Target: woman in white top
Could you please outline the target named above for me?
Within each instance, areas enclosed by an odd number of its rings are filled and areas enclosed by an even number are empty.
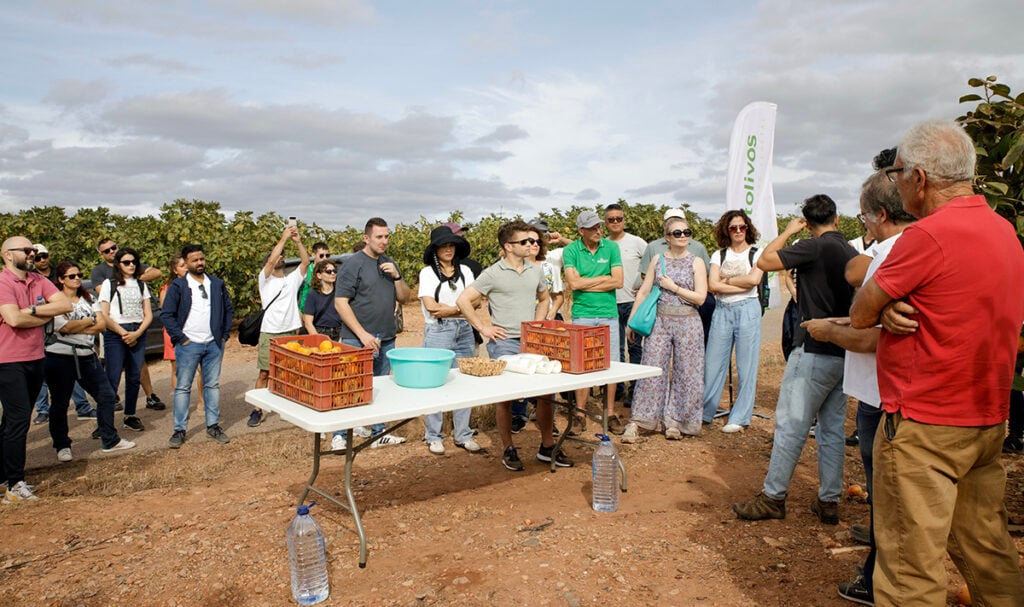
[[[731,210],[726,212],[716,224],[714,234],[721,249],[712,254],[709,290],[715,294],[716,303],[708,338],[705,367],[703,421],[710,424],[719,405],[734,346],[736,351],[738,391],[727,421],[721,431],[728,433],[740,432],[749,425],[753,410],[760,350],[762,310],[757,289],[764,273],[755,266],[762,251],[751,247],[758,239],[758,232],[743,210]]]
[[[475,342],[471,326],[462,316],[456,302],[466,286],[472,283],[475,277],[469,267],[460,262],[470,255],[470,246],[465,239],[452,233],[448,227],[441,226],[431,231],[430,242],[424,251],[423,259],[425,267],[420,271],[418,293],[425,322],[423,347],[451,349],[458,359],[472,357],[475,351]],[[470,427],[471,407],[453,411],[453,437],[455,445],[471,452],[479,451],[480,447],[473,438],[473,432]],[[443,413],[435,413],[425,417],[425,440],[431,453],[443,454],[445,450],[442,432]]]
[[[114,391],[118,389],[122,372],[125,376],[124,411],[123,427],[140,432],[145,429],[141,421],[136,415],[136,406],[140,385],[140,376],[144,360],[146,331],[152,320],[149,288],[138,278],[142,275],[141,259],[136,250],[122,247],[117,253],[112,277],[104,281],[100,294],[99,301],[106,326],[103,336],[108,379]]]

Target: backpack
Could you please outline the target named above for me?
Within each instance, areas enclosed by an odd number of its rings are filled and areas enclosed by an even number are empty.
[[[770,291],[768,280],[769,279],[768,272],[763,272],[762,278],[760,282],[757,286],[757,296],[762,309],[762,316],[769,307]],[[755,267],[754,263],[754,259],[757,247],[751,246],[748,255],[749,263],[751,268]],[[726,252],[724,248],[719,250],[720,262],[720,266],[724,265]]]

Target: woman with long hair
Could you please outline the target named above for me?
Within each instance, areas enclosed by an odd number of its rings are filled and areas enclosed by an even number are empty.
[[[98,429],[102,450],[107,452],[134,448],[136,443],[120,438],[114,426],[114,411],[116,395],[95,351],[94,336],[105,330],[105,318],[97,314],[91,295],[82,285],[83,274],[76,263],[66,259],[54,269],[57,285],[72,304],[71,312],[53,318],[52,333],[47,332],[45,351],[45,376],[52,400],[49,421],[49,430],[58,461],[67,462],[72,460],[71,440],[68,434],[67,411],[76,380],[96,402]]]
[[[343,324],[335,306],[335,287],[337,272],[337,268],[334,262],[329,259],[325,259],[316,263],[313,270],[313,274],[302,312],[302,322],[308,334],[319,334],[335,341],[340,341],[340,331]]]
[[[170,282],[187,274],[188,270],[184,259],[180,253],[175,253],[172,257],[168,265],[169,273],[169,278],[161,288],[159,295],[159,302],[162,309],[165,299],[167,290]],[[163,329],[164,347],[163,359],[171,361],[172,369],[172,380],[176,383],[176,359],[173,345],[166,329]],[[201,409],[204,405],[202,393],[202,380],[201,375],[197,375],[196,380],[198,383],[198,405]]]
[[[701,429],[701,412],[704,389],[704,364],[703,327],[698,311],[707,294],[707,277],[703,260],[686,250],[692,233],[684,219],[672,216],[665,223],[664,232],[669,249],[651,260],[644,281],[636,295],[630,317],[650,294],[656,280],[660,288],[656,319],[651,334],[645,338],[642,364],[660,367],[665,371],[661,376],[637,380],[630,420],[621,438],[626,443],[636,442],[639,428],[649,431],[664,431],[666,439],[679,440],[683,434],[699,436]],[[627,327],[627,339],[634,339],[633,331]]]
[[[743,210],[729,210],[721,217],[715,227],[714,234],[720,249],[711,255],[709,290],[715,293],[716,303],[709,333],[705,359],[703,421],[710,424],[718,408],[734,347],[736,359],[738,380],[737,397],[731,408],[728,421],[721,430],[726,433],[740,432],[749,425],[753,411],[761,340],[761,306],[757,289],[764,273],[755,265],[762,252],[751,246],[757,241],[758,233],[751,220]]]
[[[136,250],[129,248],[120,248],[115,256],[115,265],[112,276],[104,282],[100,292],[99,302],[106,322],[106,328],[103,334],[108,378],[112,387],[116,393],[123,372],[125,376],[124,411],[123,428],[140,431],[146,429],[136,414],[136,407],[140,384],[141,371],[144,361],[146,331],[152,320],[149,289],[140,279],[142,272],[140,256]]]
[[[470,245],[463,237],[455,235],[447,226],[441,226],[431,231],[430,242],[424,250],[423,259],[425,267],[420,270],[418,293],[425,322],[423,347],[451,349],[457,358],[474,357],[475,345],[472,329],[457,306],[456,301],[463,291],[475,278],[469,267],[460,262],[470,255]],[[470,426],[471,408],[452,411],[454,444],[471,452],[479,451],[481,447],[473,438],[473,432]],[[431,453],[443,454],[445,450],[442,429],[443,413],[436,413],[425,417],[425,440]]]

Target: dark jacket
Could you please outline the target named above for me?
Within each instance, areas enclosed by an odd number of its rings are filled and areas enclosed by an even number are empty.
[[[180,277],[171,282],[166,293],[160,316],[165,329],[170,337],[172,344],[177,345],[186,339],[182,329],[185,324],[191,309],[192,296],[186,277]],[[226,341],[230,335],[233,313],[232,304],[223,281],[216,277],[206,274],[211,304],[210,329],[216,340]]]

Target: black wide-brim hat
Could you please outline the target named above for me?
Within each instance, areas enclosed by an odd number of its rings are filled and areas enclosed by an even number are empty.
[[[430,236],[430,242],[424,250],[423,259],[424,264],[429,266],[433,265],[436,251],[441,246],[449,244],[454,244],[456,248],[455,254],[455,258],[461,260],[468,258],[470,254],[471,248],[468,242],[462,237],[454,234],[448,226],[439,226],[431,231]]]

